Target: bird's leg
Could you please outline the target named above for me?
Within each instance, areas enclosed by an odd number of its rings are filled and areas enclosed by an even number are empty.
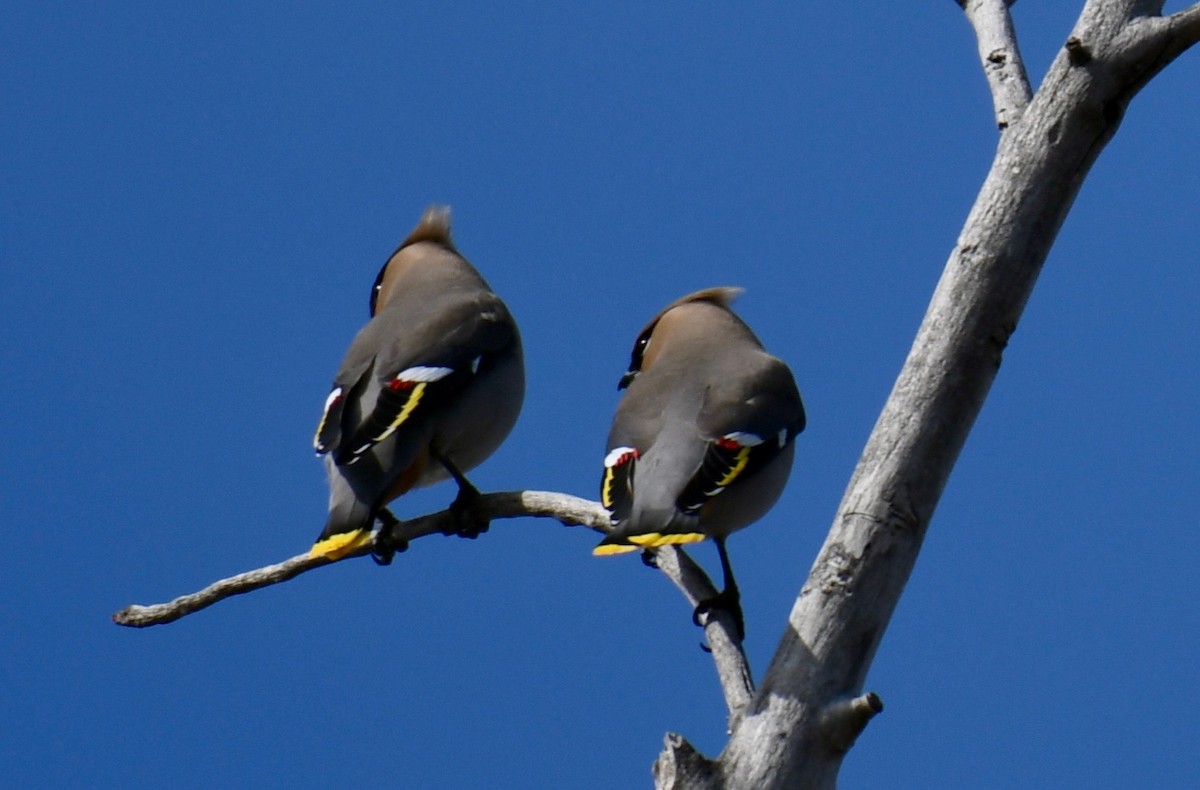
[[[408,541],[397,534],[397,528],[403,523],[388,508],[384,507],[376,514],[376,519],[380,522],[381,527],[375,538],[375,544],[371,556],[377,564],[383,566],[391,564],[396,553],[402,553],[408,549]]]
[[[453,534],[470,539],[474,539],[489,529],[490,521],[482,512],[479,506],[482,494],[449,459],[436,450],[431,450],[432,455],[454,479],[459,489],[458,494],[449,509],[454,522],[453,531],[446,531],[445,534]]]
[[[744,617],[740,603],[740,593],[735,580],[725,545],[724,537],[714,538],[720,558],[724,580],[724,589],[717,595],[699,602],[693,611],[693,622],[698,626],[704,626],[707,622],[705,615],[719,609],[727,611],[733,617],[738,640],[743,642],[745,635]]]

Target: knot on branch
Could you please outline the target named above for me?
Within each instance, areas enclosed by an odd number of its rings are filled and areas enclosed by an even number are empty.
[[[863,558],[849,552],[842,543],[834,543],[826,548],[813,570],[813,577],[819,577],[820,581],[819,588],[824,595],[845,594],[855,578]]]
[[[819,714],[818,725],[827,744],[836,752],[845,752],[849,750],[871,719],[883,710],[883,701],[874,691],[852,699],[842,698],[829,703]]]
[[[1016,323],[1012,321],[1002,321],[993,331],[988,338],[991,362],[998,369],[1002,362],[1004,352],[1012,335],[1016,329]]]
[[[1088,64],[1093,58],[1092,53],[1082,40],[1075,36],[1070,36],[1065,43],[1065,48],[1067,52],[1069,61],[1074,66],[1082,66]]]

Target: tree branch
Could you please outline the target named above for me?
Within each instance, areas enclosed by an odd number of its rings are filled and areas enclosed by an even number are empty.
[[[1133,96],[1183,48],[1197,11],[1160,22],[1175,38],[1153,36],[1159,24],[1150,0],[1089,0],[1071,35],[1077,45],[1063,48],[1029,105],[1001,137],[993,164],[948,260],[908,356],[849,483],[828,536],[793,607],[781,643],[759,687],[712,770],[717,778],[698,787],[760,788],[834,788],[845,750],[879,706],[877,696],[860,695],[870,664],[913,567],[940,495],[1000,366],[1002,356],[1058,232],[1091,166],[1115,133]]]
[[[330,564],[330,560],[322,557],[312,557],[305,553],[281,562],[219,580],[196,592],[178,597],[168,602],[149,605],[133,604],[113,614],[112,619],[115,624],[129,627],[142,628],[169,623],[208,607],[226,598],[245,593],[291,579],[300,574],[321,566]]]
[[[754,693],[754,686],[750,668],[741,642],[736,636],[736,627],[732,614],[724,609],[715,609],[704,623],[705,633],[730,715],[729,730],[733,729]],[[680,590],[693,608],[700,602],[713,597],[718,592],[707,575],[683,550],[672,545],[656,549],[655,559],[657,566]]]
[[[114,614],[111,619],[119,625],[140,628],[169,623],[199,611],[227,598],[286,581],[313,569],[370,553],[373,548],[402,551],[409,540],[453,531],[454,521],[448,509],[436,513],[400,522],[386,538],[377,538],[379,546],[369,546],[335,560],[301,554],[279,563],[242,573],[213,583],[201,590],[164,603],[149,605],[132,605]],[[538,491],[519,491],[485,494],[479,504],[480,513],[490,520],[530,516],[552,518],[567,526],[583,526],[605,534],[610,528],[610,515],[599,503],[562,493]],[[731,616],[717,610],[704,626],[732,723],[754,693],[750,670]],[[657,565],[684,595],[693,608],[700,601],[713,597],[717,591],[707,574],[682,550],[674,546],[656,550]]]
[[[1126,59],[1130,61],[1143,60],[1156,63],[1155,67],[1144,69],[1147,80],[1200,40],[1200,2],[1166,17],[1157,14],[1163,4],[1158,2],[1153,14],[1134,17],[1127,27],[1128,45],[1126,49]]]
[[[664,739],[664,749],[654,764],[653,773],[656,790],[706,790],[719,788],[714,762],[705,757],[680,735],[669,732]]]
[[[1175,34],[1186,48],[1200,42],[1200,2],[1185,9],[1175,13],[1167,17],[1167,22],[1173,29]]]
[[[1009,7],[1016,0],[957,0],[975,32],[981,61],[993,100],[995,119],[999,129],[1004,130],[1017,121],[1025,111],[1032,97],[1032,91],[1019,49]]]
[[[230,597],[288,580],[313,569],[367,554],[375,547],[368,546],[335,560],[301,554],[282,562],[220,580],[197,592],[179,597],[169,602],[151,605],[132,605],[114,614],[111,619],[119,625],[141,628],[169,623]],[[564,494],[536,491],[492,493],[483,496],[479,506],[481,514],[490,519],[535,516],[556,518],[567,526],[584,526],[603,532],[608,531],[609,515],[599,503]],[[377,548],[402,550],[408,541],[434,534],[443,534],[454,529],[454,521],[449,510],[401,522],[392,532],[392,539],[381,541]]]

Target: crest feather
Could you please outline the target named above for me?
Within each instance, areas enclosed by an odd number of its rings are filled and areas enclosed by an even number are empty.
[[[454,249],[451,237],[451,210],[449,206],[436,204],[427,207],[416,227],[402,243],[399,248],[425,241],[436,243]]]

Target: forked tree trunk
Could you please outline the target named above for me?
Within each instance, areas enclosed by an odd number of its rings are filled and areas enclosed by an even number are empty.
[[[1031,101],[1004,0],[964,0],[963,6],[978,35],[1002,133],[993,165],[950,257],[908,357],[849,484],[826,541],[791,612],[785,634],[762,683],[734,725],[729,742],[718,759],[708,761],[678,736],[671,736],[654,769],[658,788],[833,788],[844,755],[871,716],[882,708],[877,696],[861,694],[868,668],[913,566],[938,499],[1000,365],[1002,355],[1057,234],[1091,166],[1118,127],[1129,102],[1142,86],[1196,40],[1200,25],[1197,6],[1163,19],[1161,2],[1091,0]]]

